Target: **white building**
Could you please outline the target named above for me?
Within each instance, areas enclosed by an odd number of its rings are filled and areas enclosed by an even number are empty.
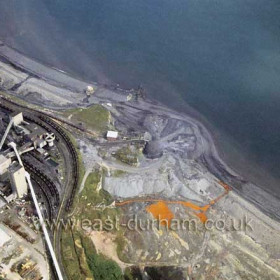
[[[11,240],[11,236],[8,235],[5,230],[4,226],[0,224],[0,237],[1,235],[0,242],[0,248],[3,247],[4,244]]]
[[[10,114],[10,120],[13,120],[13,125],[17,126],[21,124],[23,121],[23,116],[22,112],[20,113],[14,113]]]
[[[9,172],[10,170],[10,180],[13,191],[16,193],[18,198],[21,198],[27,194],[28,190],[28,188],[25,177],[25,171],[24,167],[20,165],[18,165],[10,167]]]
[[[117,139],[118,137],[118,132],[116,131],[107,131],[106,137],[108,141],[109,140],[112,141]]]
[[[3,175],[7,170],[11,163],[11,159],[4,156],[5,155],[0,155],[0,175]]]

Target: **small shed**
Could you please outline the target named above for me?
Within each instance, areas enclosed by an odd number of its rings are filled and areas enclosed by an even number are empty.
[[[115,141],[118,137],[118,132],[116,131],[107,131],[106,137],[108,141]]]

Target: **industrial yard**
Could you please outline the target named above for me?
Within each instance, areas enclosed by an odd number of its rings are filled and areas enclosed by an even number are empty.
[[[70,208],[74,194],[65,192],[65,186],[68,191],[72,184],[76,187],[78,178],[77,165],[77,153],[71,141],[67,135],[59,126],[42,114],[34,114],[34,111],[25,109],[23,114],[19,107],[15,103],[6,101],[1,103],[1,128],[3,132],[1,142],[1,215],[0,220],[5,226],[14,231],[23,239],[31,244],[35,244],[42,236],[40,231],[43,226],[42,221],[47,220],[52,221],[57,218],[62,201],[63,196],[69,195],[68,200],[65,200],[65,208]],[[53,250],[50,240],[54,233],[48,234],[46,230],[43,233],[47,233],[48,245],[41,242],[38,251],[45,252],[43,255],[46,262],[49,252],[43,248],[51,246],[49,249]],[[29,174],[33,184],[31,194],[28,185],[28,179],[26,174]],[[37,264],[28,259],[27,263],[32,262],[32,272],[37,266]],[[29,273],[24,274],[25,279],[36,279],[32,273],[32,278],[28,278]],[[18,218],[21,223],[16,223]],[[43,274],[49,275],[50,271]],[[55,256],[54,251],[50,254]],[[75,173],[76,169],[76,176],[72,177]],[[13,273],[19,270],[15,269]]]
[[[4,62],[0,62],[1,91],[0,102],[0,235],[0,280],[35,279],[87,279],[153,280],[162,279],[241,279],[280,279],[279,212],[279,201],[228,167],[220,157],[210,134],[201,123],[189,116],[177,113],[155,102],[146,99],[143,88],[128,90],[91,85],[78,81],[67,87],[57,83],[49,84],[44,80]],[[175,228],[174,220],[194,223],[197,227]],[[117,227],[105,228],[99,223],[106,224],[106,220],[120,221]],[[70,227],[57,226],[62,219],[66,224],[71,220]],[[216,226],[212,230],[206,229],[210,220]],[[135,217],[143,223],[133,220],[133,227],[128,226]],[[82,226],[79,222],[87,220],[87,227]],[[54,221],[51,227],[45,221]],[[156,223],[156,227],[151,227],[150,222]]]

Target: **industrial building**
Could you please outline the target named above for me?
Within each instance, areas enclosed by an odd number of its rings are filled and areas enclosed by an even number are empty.
[[[9,167],[9,173],[11,185],[13,190],[17,195],[18,198],[22,198],[23,197],[27,194],[28,190],[28,189],[25,177],[25,171],[24,167],[18,164],[14,164]]]
[[[9,167],[11,163],[11,159],[1,154],[0,155],[0,175],[2,175],[7,172],[8,168]]]
[[[9,240],[10,242],[11,236],[7,234],[4,228],[5,227],[0,224],[0,237],[1,235],[0,242],[0,248],[4,246],[4,244],[8,242]]]
[[[9,115],[10,121],[12,121],[14,126],[17,126],[21,124],[24,120],[23,119],[23,115],[21,111],[20,113],[14,112],[16,113],[12,113]]]
[[[9,115],[5,122],[8,124],[2,137],[0,145],[0,151],[5,143],[9,148],[0,153],[0,180],[1,184],[0,189],[0,195],[4,199],[1,203],[2,207],[5,203],[17,198],[21,198],[27,195],[28,189],[25,174],[25,170],[21,161],[16,153],[16,143],[20,143],[20,154],[34,150],[38,151],[39,155],[42,155],[43,159],[48,158],[48,152],[42,148],[47,147],[50,149],[54,146],[55,137],[53,133],[48,133],[41,127],[34,123],[29,123],[24,121],[22,113],[15,112]],[[16,157],[19,161],[12,162]]]
[[[108,141],[113,141],[117,140],[118,136],[118,132],[116,131],[107,131],[106,137]]]
[[[30,141],[33,142],[39,139],[43,139],[43,137],[45,133],[45,131],[40,127],[36,124],[30,124],[26,127],[29,132],[29,133],[24,136],[26,137],[24,137],[26,141]]]
[[[47,228],[43,222],[45,218],[51,217],[55,217],[60,202],[61,188],[61,182],[64,170],[59,166],[62,159],[61,149],[69,147],[58,139],[55,146],[55,135],[56,129],[50,129],[46,127],[45,122],[33,117],[26,112],[26,118],[30,123],[24,121],[22,113],[15,113],[9,114],[10,110],[4,106],[4,112],[0,112],[0,209],[0,213],[3,213],[3,223],[4,223],[28,242],[33,244],[36,240],[24,231],[17,231],[18,224],[11,222],[10,217],[12,215],[21,220],[20,222],[26,223],[33,228],[34,224],[32,224],[33,216],[26,215],[26,211],[21,211],[22,205],[30,207],[32,214],[35,215],[35,209],[39,218],[39,222],[42,227],[46,242],[59,279],[63,279]],[[41,280],[43,278],[39,269],[40,263],[37,258],[33,260],[30,256],[26,255],[23,259],[17,259],[9,268],[13,275],[18,274],[18,278],[23,279]],[[0,229],[0,253],[2,245],[4,247],[11,238]],[[0,278],[5,278],[6,274],[2,272],[0,267]],[[32,197],[34,204],[29,204]],[[35,229],[40,229],[35,225]]]

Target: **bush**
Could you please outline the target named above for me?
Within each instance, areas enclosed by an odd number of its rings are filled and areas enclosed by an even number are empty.
[[[83,237],[82,240],[83,248],[84,246],[88,265],[93,275],[95,280],[124,280],[123,275],[121,270],[117,263],[111,260],[110,260],[103,255],[101,254],[98,255],[94,246],[92,242],[88,237]]]

